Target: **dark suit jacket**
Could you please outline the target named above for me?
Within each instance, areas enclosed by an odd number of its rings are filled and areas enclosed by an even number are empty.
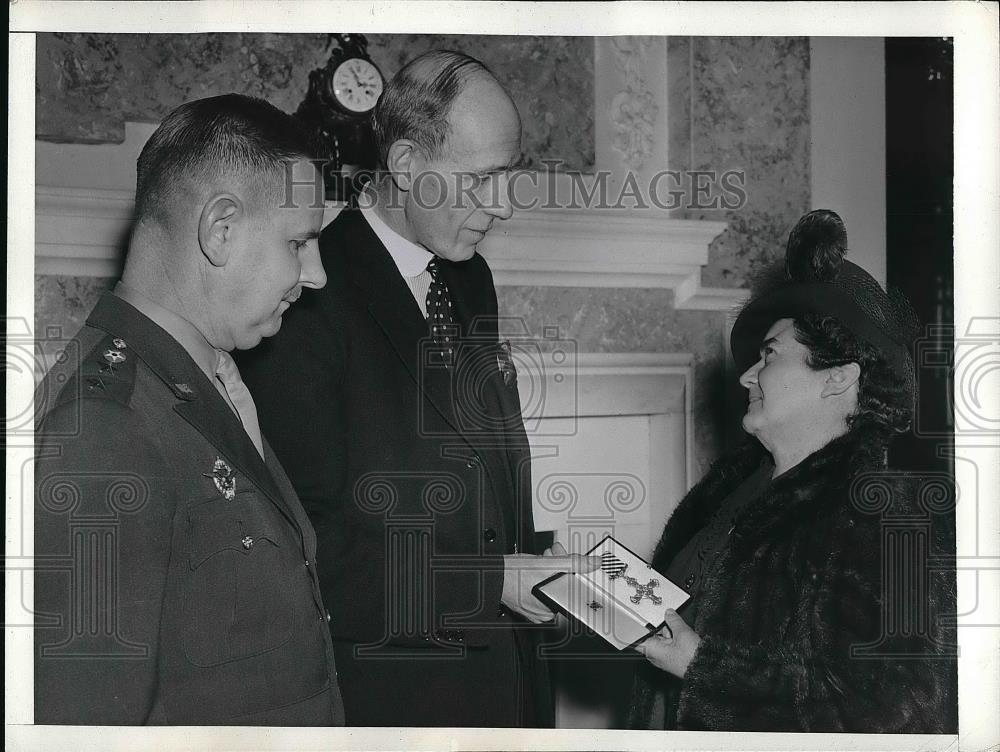
[[[268,447],[263,461],[230,408],[183,348],[163,330],[118,297],[104,295],[67,351],[70,357],[46,376],[35,401],[43,413],[37,427],[35,539],[36,557],[35,722],[41,723],[96,724],[154,724],[328,725],[344,722],[332,651],[316,573],[314,532],[287,478]],[[235,482],[231,500],[224,496],[228,476]]]
[[[521,623],[500,606],[504,553],[533,553],[530,458],[515,384],[505,384],[498,365],[497,304],[491,273],[480,255],[464,263],[441,262],[461,331],[455,371],[428,364],[427,322],[392,259],[359,211],[347,208],[323,231],[320,247],[329,282],[323,290],[306,290],[274,339],[240,359],[240,367],[257,403],[261,421],[317,529],[323,596],[334,612],[331,627],[335,642],[376,649],[378,655],[464,655],[466,660],[482,660]],[[508,661],[496,664],[494,686],[456,686],[444,681],[435,685],[433,663],[423,662],[422,678],[470,707],[491,701],[491,690],[518,680]],[[455,707],[424,708],[419,718],[440,717],[440,725],[477,725],[475,713],[465,716]],[[380,671],[387,682],[403,680],[407,659],[371,661],[366,671]],[[345,680],[343,687],[351,726],[351,707],[381,702]],[[533,650],[519,668],[544,702],[549,696],[544,679],[534,673]],[[388,707],[372,722],[399,724],[399,710]],[[427,703],[427,684],[412,687],[408,703]]]

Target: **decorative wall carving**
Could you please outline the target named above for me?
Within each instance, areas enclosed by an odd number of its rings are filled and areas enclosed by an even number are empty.
[[[652,154],[654,145],[654,129],[660,109],[651,90],[647,86],[644,70],[645,57],[653,39],[648,37],[615,37],[610,40],[616,64],[624,78],[624,88],[614,96],[611,103],[610,117],[615,127],[612,147],[622,154],[624,162],[633,169],[641,169]]]

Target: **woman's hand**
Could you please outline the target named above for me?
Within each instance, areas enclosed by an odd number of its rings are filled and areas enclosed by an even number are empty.
[[[683,677],[700,643],[700,638],[673,609],[667,609],[664,618],[667,627],[638,645],[636,649],[653,665],[679,678]]]

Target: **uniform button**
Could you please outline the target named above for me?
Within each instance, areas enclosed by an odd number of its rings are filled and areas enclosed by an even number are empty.
[[[694,583],[695,579],[694,575],[689,575],[685,580],[685,587],[686,587],[690,588]]]
[[[476,455],[472,455],[468,460],[466,466],[467,468],[472,469],[478,467],[480,463],[480,458]]]
[[[307,558],[304,562],[305,567],[310,567],[310,562]]]
[[[498,617],[504,617],[507,615],[507,611],[505,607],[501,605],[498,609],[497,614]]]
[[[332,619],[331,615],[328,609],[326,610],[325,611],[325,618],[328,624],[329,623],[330,623]]]
[[[456,638],[459,642],[464,641],[464,630],[458,630],[456,633]]]
[[[496,531],[492,528],[488,528],[484,530],[483,534],[485,542],[491,543],[496,540]]]

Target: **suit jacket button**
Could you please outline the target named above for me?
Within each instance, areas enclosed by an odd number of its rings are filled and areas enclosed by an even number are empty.
[[[496,539],[496,531],[492,528],[488,528],[484,530],[484,540],[488,543],[493,543]]]

